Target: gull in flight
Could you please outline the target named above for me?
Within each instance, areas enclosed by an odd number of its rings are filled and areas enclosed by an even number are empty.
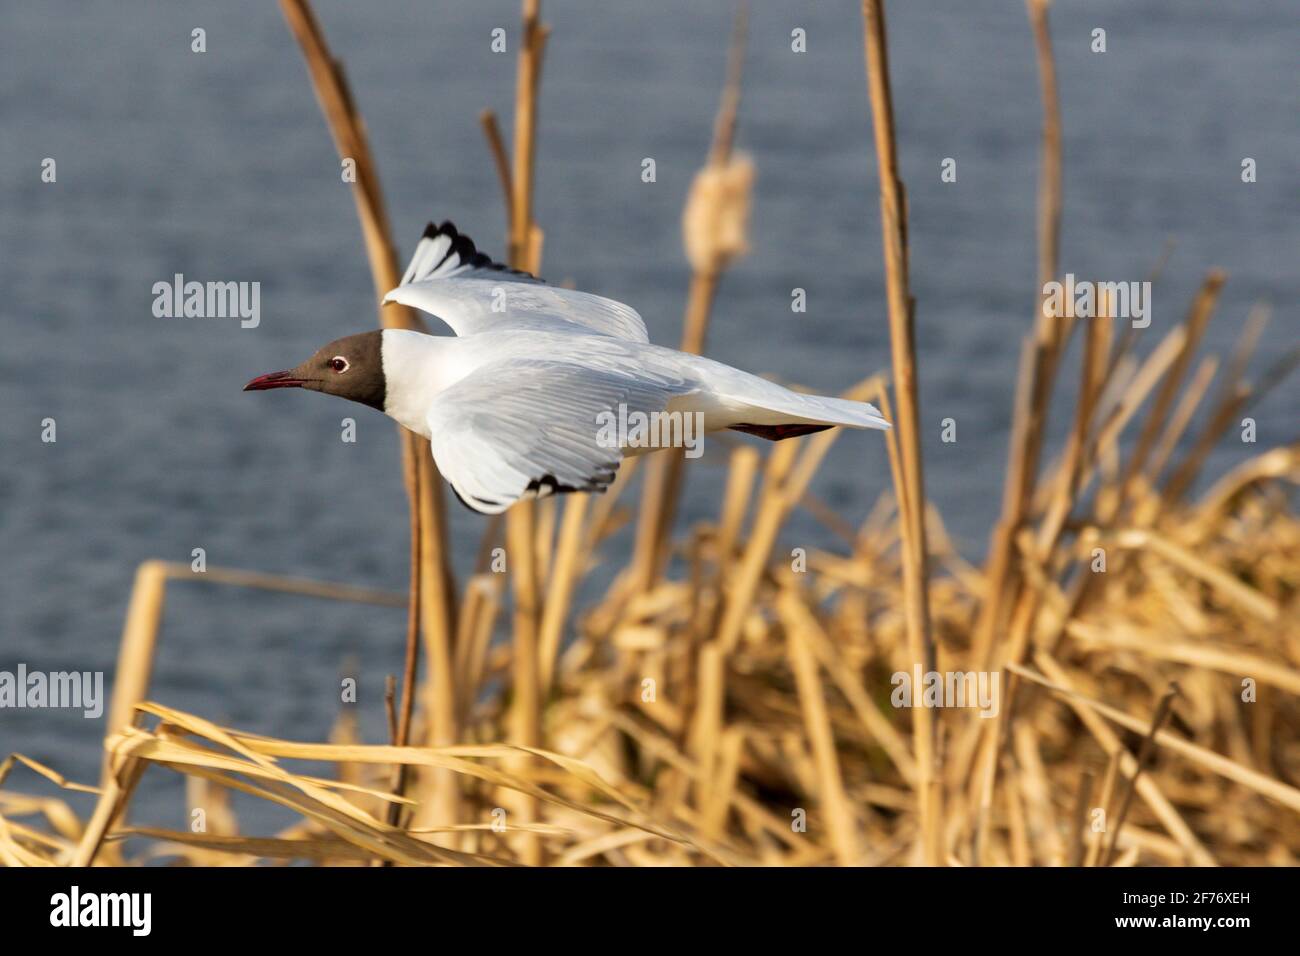
[[[481,513],[498,514],[518,500],[557,493],[603,491],[613,480],[622,457],[648,450],[621,430],[615,440],[601,424],[616,414],[643,421],[667,414],[690,415],[702,433],[730,429],[776,441],[837,426],[882,430],[891,427],[871,404],[804,394],[707,358],[650,344],[642,317],[630,306],[585,292],[557,288],[491,260],[449,222],[427,227],[399,286],[383,298],[433,314],[453,330],[455,337],[386,328],[348,336],[327,344],[296,368],[259,376],[245,385],[245,391],[295,387],[328,393],[378,409],[429,441],[437,467],[464,504]]]

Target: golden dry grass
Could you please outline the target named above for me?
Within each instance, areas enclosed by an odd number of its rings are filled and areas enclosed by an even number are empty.
[[[607,496],[550,501],[513,512],[507,530],[511,574],[491,574],[485,560],[502,529],[488,521],[479,564],[454,601],[434,470],[404,451],[414,500],[410,598],[230,571],[203,580],[411,607],[405,706],[392,705],[393,743],[361,744],[346,713],[328,744],[255,736],[146,700],[167,584],[189,570],[151,561],[140,568],[126,620],[99,788],[82,787],[19,755],[0,765],[0,860],[9,865],[115,864],[164,857],[202,866],[302,860],[329,865],[1189,865],[1294,864],[1300,851],[1300,598],[1300,524],[1291,507],[1300,447],[1269,448],[1190,496],[1212,448],[1234,436],[1242,415],[1295,361],[1286,356],[1254,386],[1244,376],[1262,321],[1253,318],[1228,362],[1196,355],[1225,277],[1211,272],[1186,317],[1141,358],[1106,318],[1083,323],[1037,314],[1023,344],[1003,507],[981,567],[959,557],[923,491],[903,186],[895,163],[884,16],[877,0],[864,0],[865,45],[879,169],[892,367],[845,394],[877,402],[899,426],[885,439],[894,479],[861,526],[850,526],[807,491],[838,430],[764,447],[735,443],[717,517],[671,536],[682,465],[669,453],[629,463]],[[731,150],[741,80],[742,10],[713,146],[683,219],[692,274],[682,346],[702,351],[717,278],[742,253],[753,166]],[[482,122],[505,190],[512,262],[537,269],[543,242],[530,208],[536,96],[547,29],[527,0],[512,161],[491,113]],[[340,148],[366,151],[357,197],[378,288],[394,266],[381,195],[352,98],[304,0],[283,0]],[[1038,272],[1055,277],[1060,211],[1060,139],[1046,2],[1029,0],[1046,106]],[[1002,681],[997,711],[891,707],[894,674],[915,669],[996,674]],[[177,832],[125,820],[140,776],[164,770],[185,776],[189,804],[206,810],[205,832]],[[1081,372],[1064,450],[1044,465],[1047,410],[1075,332]],[[580,581],[598,565],[609,566],[608,538],[634,520],[637,543],[604,596],[590,607],[571,606]],[[777,544],[793,510],[806,508],[841,544],[798,563]],[[275,835],[241,834],[229,795],[239,792],[295,811],[300,822]],[[15,771],[100,795],[93,815],[83,822],[64,800],[12,790]],[[422,707],[414,709],[416,621],[427,653]],[[331,780],[293,769],[301,760],[335,765]],[[124,839],[144,840],[145,850],[126,856]]]

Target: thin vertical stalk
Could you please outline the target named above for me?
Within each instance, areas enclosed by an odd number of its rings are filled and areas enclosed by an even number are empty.
[[[1158,704],[1148,732],[1140,744],[1132,776],[1128,778],[1124,794],[1119,805],[1119,810],[1111,828],[1111,837],[1107,848],[1101,857],[1101,865],[1108,866],[1113,860],[1118,844],[1121,831],[1131,805],[1136,788],[1138,777],[1147,765],[1154,749],[1156,736],[1168,717],[1174,700],[1180,693],[1178,685],[1172,682]]]
[[[822,812],[825,816],[838,862],[843,866],[857,865],[861,860],[856,820],[844,789],[826,698],[810,636],[819,627],[814,616],[800,599],[794,587],[786,586],[777,599],[777,606],[786,630],[786,651],[794,676],[806,733],[813,752]]]
[[[392,745],[403,748],[409,740],[418,660],[418,640],[412,640],[409,636],[418,634],[420,617],[421,563],[421,507],[410,508],[410,577],[408,607],[408,638],[402,685],[400,714],[395,719],[390,715]],[[405,791],[409,773],[409,764],[401,763],[396,766],[394,792],[400,796]],[[392,801],[388,806],[386,819],[390,826],[396,826],[400,818],[402,805]],[[406,476],[410,486],[419,487],[420,457],[410,457],[406,462],[417,471],[415,475]]]
[[[1047,314],[1045,287],[1059,272],[1059,242],[1062,201],[1062,154],[1060,104],[1047,13],[1050,0],[1026,0],[1034,36],[1043,100],[1043,126],[1038,207],[1038,281],[1033,339],[1026,339],[1014,410],[1002,511],[992,537],[986,573],[988,584],[975,635],[976,658],[988,666],[994,640],[1019,583],[1013,555],[1015,537],[1024,521],[1028,504],[1033,498],[1055,371],[1070,322]]]
[[[308,0],[281,0],[281,10],[301,47],[318,101],[341,158],[355,162],[356,175],[353,192],[377,295],[379,299],[400,282],[400,272],[379,179],[362,120],[356,108],[340,62],[334,58]],[[453,658],[452,643],[455,631],[455,596],[448,552],[441,483],[426,440],[401,428],[403,476],[413,517],[412,528],[419,526],[419,546],[411,551],[419,556],[420,569],[412,576],[418,582],[420,617],[431,658],[431,691],[450,695],[455,689],[446,670]],[[423,323],[412,309],[393,303],[379,308],[379,321],[384,328],[426,330]],[[445,725],[445,715],[456,713],[455,701],[432,700],[431,707],[434,740],[454,740],[456,728]],[[407,662],[413,668],[418,666],[418,634],[408,625]],[[409,729],[414,693],[404,699],[402,720]],[[443,804],[454,805],[454,797],[443,794]],[[428,467],[416,468],[416,461],[428,461]]]
[[[566,500],[553,565],[548,581],[539,635],[540,677],[544,694],[552,684],[564,626],[574,589],[582,574],[587,556],[582,549],[586,528],[586,520],[590,499],[589,495],[575,495]]]
[[[633,559],[633,581],[636,590],[649,591],[667,563],[669,541],[683,478],[684,457],[679,450],[654,456],[647,465]],[[723,170],[731,162],[741,95],[749,8],[743,2],[737,6],[728,56],[727,76],[717,114],[706,169]],[[702,355],[713,304],[726,259],[719,255],[705,264],[694,263],[688,294],[680,351]]]
[[[511,721],[511,739],[516,745],[537,746],[541,743],[539,648],[539,583],[536,548],[536,509],[534,501],[521,501],[506,513],[507,552],[514,593],[513,637],[513,679],[514,697]],[[507,205],[510,224],[508,241],[510,266],[536,274],[540,269],[541,233],[533,218],[533,191],[538,87],[543,51],[550,28],[540,23],[540,0],[523,0],[523,30],[518,63],[510,198]],[[543,862],[543,846],[536,833],[525,833],[516,841],[521,861],[536,866]],[[535,798],[522,794],[514,800],[516,810],[528,823],[535,821],[540,806]]]
[[[883,5],[882,0],[863,0],[864,30],[868,85],[879,174],[881,222],[890,330],[893,382],[898,405],[896,423],[903,484],[895,488],[902,516],[903,566],[909,653],[926,673],[936,668],[936,654],[930,630],[928,591],[924,481],[920,450],[913,306],[909,288],[904,187],[898,175],[896,145]],[[913,707],[912,711],[917,767],[917,787],[923,856],[928,865],[943,865],[941,794],[938,787],[937,723],[931,708]]]

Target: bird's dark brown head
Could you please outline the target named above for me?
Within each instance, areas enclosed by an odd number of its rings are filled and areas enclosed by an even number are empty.
[[[338,339],[324,346],[307,360],[295,368],[256,377],[244,387],[244,391],[294,387],[314,390],[338,396],[383,411],[385,406],[386,386],[382,355],[382,330],[375,330]]]

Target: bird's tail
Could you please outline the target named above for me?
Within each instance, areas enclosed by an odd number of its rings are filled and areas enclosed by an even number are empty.
[[[739,416],[744,419],[728,426],[732,429],[774,441],[812,433],[838,426],[860,429],[890,429],[890,425],[875,407],[867,403],[825,396],[808,395],[778,387],[760,398],[749,398]]]

